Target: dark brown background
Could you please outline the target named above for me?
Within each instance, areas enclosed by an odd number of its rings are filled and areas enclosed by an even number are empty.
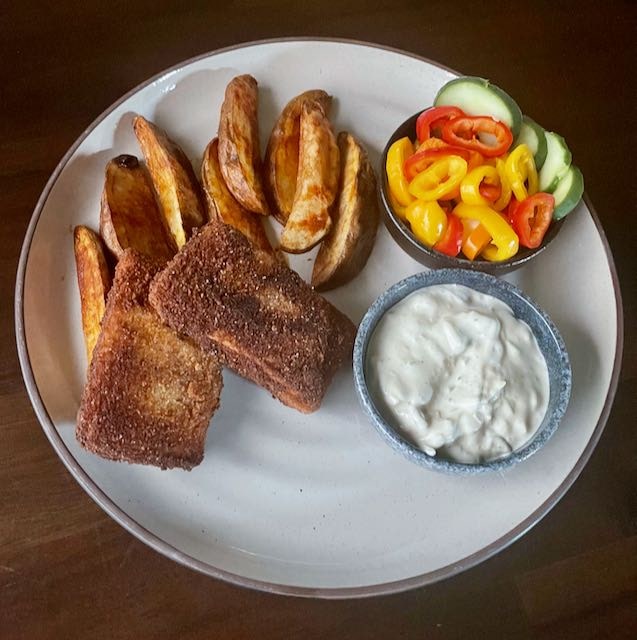
[[[0,199],[0,638],[216,638],[566,638],[632,638],[637,631],[636,348],[635,217],[637,213],[635,107],[637,13],[633,2],[438,2],[374,1],[177,3],[95,1],[90,2],[22,3],[0,11]],[[586,179],[586,189],[599,214],[614,253],[623,288],[626,329],[623,370],[609,423],[592,459],[570,492],[540,524],[505,552],[456,578],[400,595],[364,600],[335,602],[304,600],[251,592],[196,574],[151,551],[103,514],[74,481],[53,452],[37,422],[23,386],[16,355],[12,302],[17,260],[24,233],[39,194],[62,155],[89,123],[123,93],[153,74],[190,56],[242,41],[290,35],[316,35],[363,39],[409,50],[466,73],[487,76],[517,98],[524,112],[565,136]],[[587,259],[573,248],[573,260]]]

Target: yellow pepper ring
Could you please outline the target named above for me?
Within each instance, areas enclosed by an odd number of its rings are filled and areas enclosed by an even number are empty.
[[[519,249],[519,239],[515,232],[502,216],[492,208],[481,205],[470,205],[461,202],[454,208],[453,213],[461,219],[470,219],[477,220],[486,230],[492,238],[491,242],[480,254],[489,261],[502,261],[513,257]]]
[[[471,205],[478,205],[491,206],[491,204],[480,192],[480,187],[483,181],[491,185],[500,186],[500,178],[498,172],[495,167],[488,165],[481,165],[468,173],[462,181],[460,188],[460,193],[462,201]]]
[[[402,220],[406,220],[406,207],[400,204],[397,200],[390,188],[388,191],[388,199],[391,207],[396,215]]]
[[[441,199],[457,190],[467,172],[467,163],[461,156],[451,155],[435,161],[426,169],[413,178],[408,187],[409,193],[416,198],[427,201]]]
[[[505,161],[498,158],[496,160],[496,167],[500,180],[501,194],[499,198],[493,203],[492,208],[497,211],[501,211],[505,209],[511,200],[512,192],[511,187],[505,175]]]
[[[539,183],[538,176],[533,156],[529,148],[526,144],[521,144],[511,152],[505,163],[505,175],[517,200],[520,202],[530,195],[535,194],[538,190]],[[527,188],[525,183],[529,183]]]
[[[395,199],[400,205],[405,206],[409,205],[414,199],[410,194],[408,190],[408,182],[403,171],[403,167],[406,159],[414,153],[413,145],[411,141],[408,137],[403,137],[392,144],[387,152],[386,167],[389,188]]]
[[[412,232],[416,237],[420,241],[428,247],[433,247],[443,235],[447,226],[447,215],[437,201],[431,201],[415,200],[405,210],[406,217],[411,226]]]

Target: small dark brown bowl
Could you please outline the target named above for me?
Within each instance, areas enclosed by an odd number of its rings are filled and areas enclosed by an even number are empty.
[[[492,262],[479,258],[472,261],[462,257],[451,257],[433,250],[420,242],[413,234],[408,223],[404,222],[393,210],[388,197],[388,184],[385,166],[388,149],[397,140],[406,136],[412,140],[416,139],[415,126],[420,110],[398,127],[383,150],[380,169],[379,194],[382,209],[384,213],[384,220],[389,232],[403,250],[420,263],[429,268],[460,268],[500,275],[510,272],[524,265],[543,251],[558,233],[564,220],[553,221],[540,246],[535,249],[529,249],[522,247],[514,257],[508,260],[499,262]]]

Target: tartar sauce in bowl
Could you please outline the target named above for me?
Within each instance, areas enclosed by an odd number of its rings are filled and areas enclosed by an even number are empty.
[[[424,288],[409,295],[389,310],[378,322],[367,348],[367,380],[370,391],[386,418],[422,450],[432,456],[439,452],[445,457],[462,463],[473,463],[494,460],[517,449],[530,439],[539,427],[546,412],[549,396],[549,379],[547,365],[529,325],[515,317],[511,308],[499,299],[459,284],[441,284]]]
[[[568,406],[572,382],[572,372],[565,344],[557,328],[546,313],[517,287],[492,275],[461,269],[439,269],[413,275],[391,286],[371,305],[359,325],[353,353],[354,385],[364,412],[389,445],[415,463],[442,472],[458,474],[504,471],[536,453],[556,431]]]

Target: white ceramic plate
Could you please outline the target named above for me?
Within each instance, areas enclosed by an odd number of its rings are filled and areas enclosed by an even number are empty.
[[[539,454],[502,476],[456,477],[436,474],[410,463],[386,445],[358,407],[349,368],[340,371],[318,412],[307,417],[276,402],[264,391],[226,372],[220,410],[215,416],[207,438],[204,463],[191,472],[169,471],[105,461],[80,449],[74,438],[74,422],[85,378],[85,359],[72,246],[72,226],[81,223],[97,228],[99,201],[106,161],[120,153],[139,153],[131,128],[132,114],[141,113],[169,131],[198,166],[204,146],[215,135],[225,84],[236,74],[251,73],[259,80],[262,143],[287,100],[305,89],[321,87],[336,97],[333,119],[336,130],[349,129],[363,140],[375,162],[394,128],[419,108],[430,104],[438,88],[454,74],[421,58],[371,45],[341,41],[287,40],[246,45],[206,55],[169,70],[139,86],[99,117],[67,153],[51,178],[35,210],[23,248],[16,288],[16,331],[23,374],[38,418],[58,455],[90,496],[131,533],[162,553],[199,571],[247,586],[289,594],[341,597],[387,593],[429,583],[471,567],[510,544],[546,514],[577,477],[601,434],[615,390],[622,342],[621,306],[618,285],[608,246],[595,216],[584,202],[567,220],[559,236],[539,258],[509,278],[547,309],[564,337],[572,360],[574,379],[571,405],[557,434]],[[383,227],[367,267],[353,283],[330,294],[328,298],[357,322],[383,289],[422,268],[401,251]],[[307,255],[294,258],[293,265],[306,278],[311,268]]]

